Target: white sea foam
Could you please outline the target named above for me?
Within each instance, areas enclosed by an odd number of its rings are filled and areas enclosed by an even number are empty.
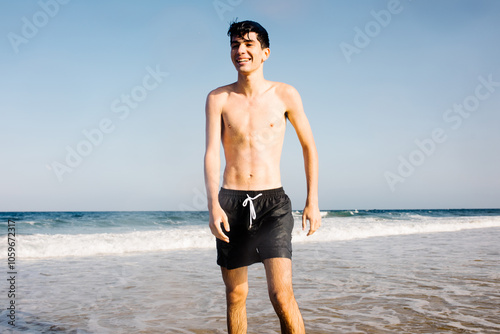
[[[140,231],[125,233],[68,234],[59,234],[49,235],[45,234],[23,235],[18,235],[17,242],[19,251],[17,255],[21,258],[42,258],[76,256],[115,255],[138,252],[163,251],[177,249],[202,248],[214,247],[215,243],[208,228],[196,227],[187,227],[179,229],[174,229],[155,231]]]
[[[24,221],[26,222],[22,222],[20,223],[28,224],[32,226],[36,224],[38,222],[32,221]]]
[[[215,241],[207,226],[186,226],[161,230],[149,231],[138,231],[123,233],[63,234],[47,234],[17,235],[17,258],[44,258],[74,256],[90,256],[110,254],[116,255],[139,252],[164,251],[180,249],[198,249],[215,247]],[[461,217],[447,218],[425,217],[420,216],[416,219],[404,220],[386,220],[373,217],[360,218],[356,217],[324,217],[321,229],[312,236],[306,237],[307,231],[301,231],[301,216],[295,216],[295,229],[293,233],[293,243],[324,242],[401,235],[458,231],[468,229],[500,227],[500,217]],[[0,242],[0,254],[6,254],[7,237],[5,235]]]
[[[456,217],[452,219],[419,216],[417,220],[385,220],[374,217],[365,218],[361,219],[357,218],[330,218],[324,219],[320,230],[313,235],[308,237],[296,229],[293,235],[295,242],[325,242],[329,241],[363,239],[366,238],[427,233],[448,232],[461,231],[459,230],[481,228],[500,227],[500,217],[467,217],[460,219]]]

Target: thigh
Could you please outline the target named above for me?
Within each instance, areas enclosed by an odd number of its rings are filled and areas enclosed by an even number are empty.
[[[244,266],[246,267],[242,267],[234,269],[228,269],[224,267],[221,267],[221,271],[223,280],[226,287],[226,290],[231,291],[238,289],[244,288],[248,288],[248,267]]]
[[[277,292],[292,291],[292,264],[291,259],[287,258],[271,258],[263,260],[265,268],[269,292]]]

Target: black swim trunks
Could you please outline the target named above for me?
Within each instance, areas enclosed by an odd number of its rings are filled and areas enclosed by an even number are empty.
[[[219,195],[219,203],[226,214],[230,225],[229,233],[222,227],[223,231],[230,239],[229,243],[217,239],[217,264],[228,269],[233,269],[250,265],[271,258],[291,258],[292,254],[291,235],[293,229],[294,221],[292,214],[291,201],[282,188],[271,189],[262,191],[244,191],[221,188]]]

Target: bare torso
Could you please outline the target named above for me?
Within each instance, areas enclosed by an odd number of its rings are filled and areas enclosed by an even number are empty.
[[[269,82],[269,87],[259,94],[250,98],[241,93],[235,92],[235,84],[222,87],[223,93],[227,94],[225,102],[222,107],[221,139],[224,149],[226,164],[223,177],[223,187],[228,189],[245,190],[263,190],[281,187],[280,166],[280,161],[286,126],[286,105],[282,97],[282,83]]]
[[[318,160],[316,147],[310,126],[304,111],[300,96],[296,89],[287,84],[268,81],[263,77],[263,64],[269,58],[270,50],[268,46],[263,47],[255,31],[251,31],[241,36],[231,36],[231,59],[238,73],[238,79],[235,83],[215,89],[208,94],[206,104],[206,150],[204,160],[204,170],[210,228],[215,237],[224,242],[231,242],[226,234],[230,229],[230,225],[226,214],[219,203],[218,196],[220,184],[220,143],[224,146],[225,166],[222,187],[235,190],[263,190],[281,187],[280,162],[287,118],[294,128],[302,148],[307,185],[306,205],[303,211],[303,229],[310,220],[309,236],[320,226],[321,220],[318,204]]]

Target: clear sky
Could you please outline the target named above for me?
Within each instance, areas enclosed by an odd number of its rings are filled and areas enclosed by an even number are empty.
[[[267,79],[289,83],[299,90],[314,133],[320,159],[320,209],[500,208],[500,2],[492,0],[299,1],[295,0],[141,1],[24,0],[0,2],[0,189],[0,211],[161,210],[206,210],[203,170],[205,97],[211,89],[235,81],[237,75],[229,57],[228,23],[235,18],[256,20],[269,31],[272,53],[263,70]],[[288,126],[282,160],[282,182],[296,210],[302,210],[306,195],[302,152],[292,126]]]

